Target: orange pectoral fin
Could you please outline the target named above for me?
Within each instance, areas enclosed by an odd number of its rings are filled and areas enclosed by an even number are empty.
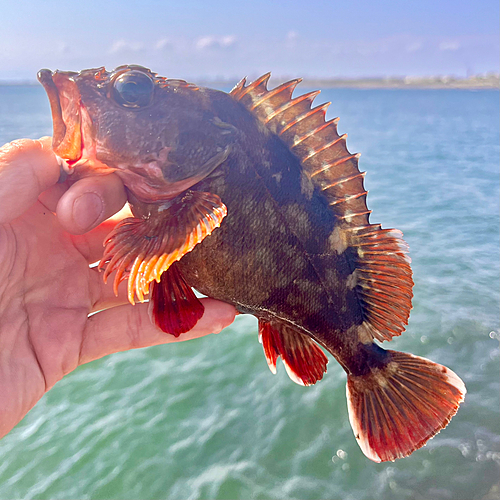
[[[161,275],[160,283],[153,283],[152,287],[151,298],[149,304],[149,311],[152,321],[162,330],[177,337],[182,333],[191,330],[202,316],[204,312],[204,306],[196,296],[193,291],[184,280],[180,272],[174,264]]]
[[[128,298],[131,303],[135,304],[135,296],[141,303],[149,292],[149,284],[154,280],[160,283],[161,275],[175,262],[179,260],[218,227],[227,213],[227,209],[218,196],[208,193],[189,191],[170,201],[168,207],[154,215],[144,219],[128,218],[120,222],[110,234],[105,242],[105,250],[98,269],[105,269],[104,281],[115,269],[114,290],[117,295],[119,283],[128,277]]]
[[[270,369],[275,375],[276,371],[276,363],[278,356],[281,356],[283,362],[290,379],[300,385],[306,386],[314,384],[321,379],[326,371],[326,366],[329,361],[319,346],[309,337],[284,324],[275,322],[266,322],[259,319],[259,339],[263,346],[264,352]]]

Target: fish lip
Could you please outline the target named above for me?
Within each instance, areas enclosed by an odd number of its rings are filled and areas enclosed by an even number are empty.
[[[81,123],[81,100],[80,93],[76,84],[72,77],[78,73],[71,72],[53,72],[47,69],[43,69],[38,72],[37,77],[44,88],[47,94],[51,108],[53,124],[53,131],[52,148],[55,153],[62,158],[70,162],[76,162],[81,159],[83,150]]]
[[[52,71],[46,69],[42,69],[37,73],[37,78],[44,88],[48,97],[51,109],[53,125],[53,131],[52,146],[54,150],[63,140],[66,133],[66,126],[62,117],[62,112],[58,89],[55,84],[52,77]]]

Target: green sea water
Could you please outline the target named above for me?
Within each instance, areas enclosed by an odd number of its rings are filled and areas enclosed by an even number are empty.
[[[274,377],[269,371],[257,338],[257,321],[244,315],[220,334],[189,342],[116,354],[81,367],[57,384],[13,431],[0,442],[0,499],[233,499],[464,500],[500,498],[499,329],[499,93],[495,91],[425,90],[360,90],[339,89],[322,92],[320,99],[333,101],[328,117],[340,116],[339,131],[349,133],[349,150],[362,153],[360,168],[367,171],[368,205],[373,210],[372,221],[401,229],[410,245],[415,284],[414,306],[407,331],[389,346],[433,359],[452,368],[467,383],[467,398],[449,426],[409,458],[379,465],[367,460],[358,448],[348,422],[345,394],[345,374],[332,357],[325,378],[311,388],[300,387],[290,381],[281,365]],[[51,133],[50,110],[41,87],[0,87],[0,144],[19,137],[37,137]]]

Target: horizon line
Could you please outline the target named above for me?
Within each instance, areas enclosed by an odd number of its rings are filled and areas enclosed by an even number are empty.
[[[500,72],[490,71],[486,73],[473,74],[466,76],[447,75],[399,76],[329,77],[305,77],[301,80],[303,85],[316,85],[326,87],[340,87],[344,86],[355,87],[374,87],[387,88],[399,86],[404,88],[415,87],[441,88],[445,87],[456,88],[489,88],[496,89],[500,88]],[[219,76],[211,77],[206,75],[193,79],[196,83],[207,84],[229,85],[238,83],[242,78],[223,77]],[[0,79],[0,86],[36,86],[40,83],[35,79]],[[270,80],[288,81],[293,78],[287,74],[282,76],[271,76]]]

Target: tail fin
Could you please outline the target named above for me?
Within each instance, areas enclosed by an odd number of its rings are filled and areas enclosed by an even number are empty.
[[[359,445],[366,456],[375,462],[390,461],[407,456],[420,447],[447,425],[456,412],[466,393],[465,385],[455,373],[447,368],[424,358],[405,353],[393,351],[386,351],[390,356],[390,362],[382,369],[375,369],[365,376],[348,376],[347,385],[347,397],[350,422]]]

